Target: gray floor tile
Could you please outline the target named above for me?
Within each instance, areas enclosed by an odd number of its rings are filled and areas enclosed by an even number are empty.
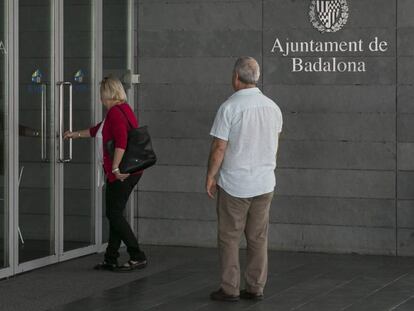
[[[344,310],[351,311],[414,310],[414,258],[402,258],[377,256],[338,255],[279,252],[269,252],[269,273],[264,300],[259,302],[246,301],[242,300],[236,303],[224,303],[214,302],[209,299],[209,293],[219,287],[219,276],[218,255],[216,249],[146,246],[146,251],[150,259],[150,265],[143,271],[123,274],[107,272],[98,272],[91,269],[92,265],[101,259],[101,255],[93,255],[37,270],[6,280],[0,281],[0,310],[15,311],[25,310],[36,311],[46,310],[57,311],[124,311],[128,310],[175,311],[195,310],[202,311],[212,310],[227,311],[245,310],[256,311],[335,311]],[[245,267],[245,251],[240,251],[241,267]]]

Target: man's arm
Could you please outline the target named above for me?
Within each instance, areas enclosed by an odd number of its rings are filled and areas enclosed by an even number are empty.
[[[211,147],[208,164],[208,168],[206,180],[206,191],[210,198],[214,199],[214,196],[217,189],[216,176],[220,168],[223,161],[225,152],[227,147],[227,141],[218,138],[214,138],[212,142]]]

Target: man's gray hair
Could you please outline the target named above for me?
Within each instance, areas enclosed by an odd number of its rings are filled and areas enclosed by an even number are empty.
[[[236,62],[234,66],[234,72],[237,73],[240,81],[246,84],[257,84],[258,81],[260,77],[260,67],[257,61],[252,57],[240,57]]]

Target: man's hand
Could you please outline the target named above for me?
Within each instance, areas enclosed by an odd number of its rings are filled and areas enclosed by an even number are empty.
[[[211,147],[208,164],[206,183],[206,190],[209,197],[213,199],[215,198],[215,194],[217,191],[217,184],[215,176],[217,175],[224,158],[224,156],[227,146],[227,141],[218,138],[214,138],[212,142]]]
[[[208,177],[207,175],[206,182],[206,190],[208,195],[211,199],[215,199],[215,195],[217,191],[217,183],[215,178],[213,177]]]

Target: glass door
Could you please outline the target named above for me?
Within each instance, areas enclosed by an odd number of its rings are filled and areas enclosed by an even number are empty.
[[[103,0],[103,76],[111,76],[116,77],[121,80],[123,84],[128,97],[128,102],[133,109],[134,95],[132,87],[133,57],[133,28],[134,0]],[[102,238],[105,243],[108,239],[109,227],[104,213],[103,215]],[[133,202],[134,200],[131,195],[131,204],[127,211],[129,222],[134,226],[134,209],[130,207],[134,206]],[[103,199],[104,210],[105,212],[105,200]]]
[[[18,115],[19,139],[19,159],[18,182],[19,189],[18,200],[19,207],[18,220],[18,244],[18,264],[49,257],[48,263],[56,260],[55,241],[56,243],[55,230],[56,210],[55,192],[54,129],[54,60],[52,56],[54,52],[52,36],[53,27],[52,22],[52,4],[50,0],[19,0],[19,48],[18,52],[19,58],[19,110]]]
[[[83,255],[96,251],[95,238],[95,207],[93,199],[95,195],[93,161],[93,140],[84,139],[63,141],[63,134],[65,130],[83,129],[91,126],[93,112],[96,106],[94,95],[96,85],[93,62],[94,44],[93,35],[92,0],[19,0],[19,7],[19,156],[19,196],[18,231],[19,235],[18,262],[20,271],[50,263]]]
[[[94,39],[92,16],[92,0],[64,0],[63,37],[63,83],[58,86],[63,93],[63,121],[64,129],[74,128],[73,130],[89,128],[92,124],[94,110],[100,103],[95,100],[94,92],[98,82],[94,79],[93,56]],[[72,147],[72,154],[66,156],[66,160],[59,160],[63,169],[63,252],[85,248],[94,244],[95,240],[94,188],[93,151],[93,139],[78,139],[71,142],[64,142],[64,149],[69,151]]]
[[[96,185],[97,173],[93,139],[63,140],[63,131],[85,129],[101,120],[102,109],[98,92],[100,79],[106,75],[117,76],[123,81],[129,98],[129,102],[133,107],[133,94],[131,89],[132,53],[132,28],[133,0],[25,0],[9,1],[13,12],[17,12],[18,20],[13,23],[14,31],[13,36],[18,37],[13,55],[13,77],[7,74],[2,38],[5,26],[0,24],[0,118],[2,131],[0,135],[0,168],[0,277],[2,267],[11,266],[16,273],[64,260],[95,252],[107,241],[107,226],[100,210],[106,210],[101,205],[101,191]],[[14,174],[8,177],[5,169],[6,153],[12,160]],[[10,86],[13,103],[7,103],[7,80],[15,81]],[[12,151],[8,150],[5,138],[11,136],[16,142]],[[13,131],[8,135],[6,115],[13,119]],[[5,191],[8,179],[15,181],[9,191]],[[4,0],[0,0],[0,16],[4,16]],[[12,194],[10,206],[6,205],[8,192]],[[6,112],[6,107],[15,107],[10,115]],[[9,253],[9,246],[14,244],[13,251]],[[7,213],[15,208],[16,213]],[[132,222],[134,213],[129,213]]]

